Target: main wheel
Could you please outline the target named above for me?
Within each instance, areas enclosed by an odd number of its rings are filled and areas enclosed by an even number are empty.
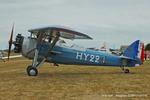
[[[33,66],[29,65],[26,69],[27,73],[29,70],[29,69]]]
[[[30,76],[37,76],[38,72],[38,70],[36,68],[29,66],[27,68],[27,74]]]
[[[129,69],[125,69],[124,72],[125,73],[129,73]]]

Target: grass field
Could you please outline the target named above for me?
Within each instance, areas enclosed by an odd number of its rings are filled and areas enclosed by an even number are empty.
[[[135,68],[130,68],[130,74],[125,74],[119,69],[121,68],[103,67],[85,66],[65,65],[61,65],[58,67],[52,66],[52,64],[45,63],[40,69],[39,67],[39,73],[37,77],[31,77],[27,76],[26,71],[26,66],[30,65],[31,61],[25,59],[21,59],[19,60],[12,60],[8,62],[0,62],[0,100],[3,99],[9,100],[11,99],[18,100],[22,99],[31,100],[117,100],[115,99],[122,100],[130,100],[134,99],[141,100],[150,99],[150,61],[145,62],[145,64],[139,67]]]

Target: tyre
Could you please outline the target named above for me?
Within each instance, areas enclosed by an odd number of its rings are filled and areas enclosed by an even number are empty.
[[[125,73],[129,73],[129,69],[125,69],[124,72]]]
[[[27,74],[30,76],[37,76],[38,74],[38,70],[36,68],[29,66],[27,68]]]

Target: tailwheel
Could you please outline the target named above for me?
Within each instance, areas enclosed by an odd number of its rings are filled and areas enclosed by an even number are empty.
[[[27,74],[30,76],[37,76],[38,74],[38,70],[35,68],[31,66],[28,66],[26,70],[27,70]]]
[[[59,65],[57,63],[53,63],[55,64],[53,65],[58,67]]]
[[[129,73],[130,72],[129,69],[124,69],[124,73]]]
[[[129,73],[130,72],[129,69],[125,69],[125,66],[121,66],[122,71],[125,73]]]

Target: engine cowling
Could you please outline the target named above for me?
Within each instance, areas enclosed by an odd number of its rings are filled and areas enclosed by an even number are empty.
[[[24,37],[20,34],[19,33],[16,37],[14,44],[14,52],[17,53],[21,53],[22,49],[22,45]]]

